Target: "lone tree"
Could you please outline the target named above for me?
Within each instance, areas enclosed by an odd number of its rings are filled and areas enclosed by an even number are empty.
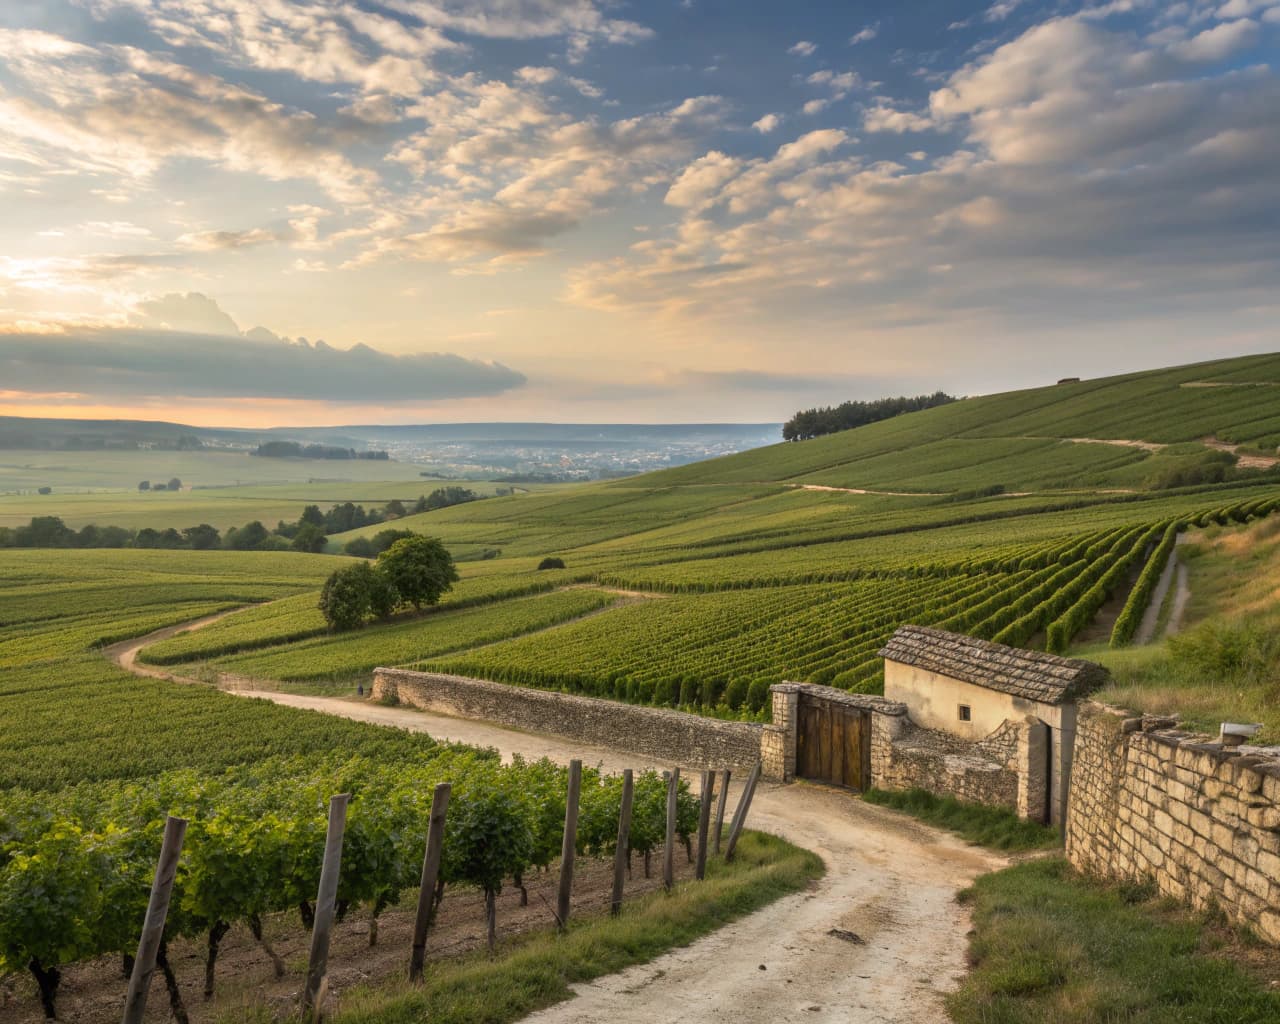
[[[437,603],[441,597],[459,578],[452,558],[439,539],[419,535],[399,539],[377,558],[377,567],[387,578],[398,593],[400,600],[413,604],[416,609]]]
[[[386,581],[380,581],[374,568],[368,562],[360,562],[337,570],[328,578],[323,587],[318,605],[331,631],[352,629],[362,624],[371,611],[375,588],[382,589]]]

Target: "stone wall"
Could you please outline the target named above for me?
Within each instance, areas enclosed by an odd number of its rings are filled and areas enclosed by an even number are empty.
[[[1201,908],[1218,907],[1235,921],[1249,926],[1270,943],[1280,944],[1280,758],[1274,750],[1246,747],[1226,748],[1208,737],[1178,731],[1171,719],[1140,717],[1099,703],[1082,704],[1077,731],[1071,796],[1066,823],[1066,852],[1071,863],[1080,869],[1115,878],[1153,882],[1161,892]]]
[[[892,790],[923,789],[939,795],[950,795],[960,800],[1017,810],[1019,803],[1019,776],[1016,766],[1009,763],[1017,751],[1017,729],[1007,722],[990,737],[992,750],[936,730],[920,728],[903,715],[895,717],[876,715],[872,721],[872,776],[875,787]]]
[[[687,768],[749,770],[761,759],[766,727],[751,723],[721,721],[680,712],[447,675],[380,668],[375,670],[372,696],[455,717],[484,720],[535,732],[553,734],[592,745],[630,751]]]

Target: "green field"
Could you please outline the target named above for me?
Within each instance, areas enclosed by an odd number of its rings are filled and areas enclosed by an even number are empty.
[[[437,535],[461,559],[462,581],[428,622],[371,626],[354,639],[326,638],[312,599],[302,596],[240,614],[144,653],[144,659],[275,682],[361,681],[376,664],[406,665],[728,717],[766,717],[768,685],[784,680],[812,681],[872,693],[882,684],[878,648],[897,625],[909,621],[962,630],[1008,643],[1065,651],[1107,605],[1116,607],[1115,645],[1127,644],[1178,533],[1209,521],[1244,523],[1271,513],[1280,497],[1277,471],[1232,469],[1222,480],[1172,488],[1154,485],[1171,466],[1227,459],[1190,438],[1184,420],[1199,434],[1263,443],[1265,434],[1249,432],[1273,414],[1274,387],[1183,387],[1204,380],[1269,380],[1280,367],[1274,356],[1241,360],[974,399],[798,444],[786,444],[637,478],[461,505],[399,520],[395,525]],[[526,595],[577,584],[648,595],[563,625],[530,610],[586,600],[567,591],[534,601]],[[1067,439],[1097,435],[1172,445],[1159,451]],[[370,527],[330,538],[330,549],[383,528]],[[563,558],[566,569],[540,573],[535,567],[547,555]],[[1019,423],[1023,436],[995,436]],[[538,628],[517,628],[528,614]]]
[[[766,719],[769,684],[791,678],[873,693],[881,687],[880,645],[904,621],[935,625],[1022,646],[1070,650],[1087,631],[1109,633],[1108,658],[1133,704],[1181,696],[1181,706],[1215,716],[1234,701],[1261,717],[1274,702],[1274,568],[1280,557],[1280,473],[1239,468],[1197,440],[1208,435],[1272,449],[1280,426],[1280,357],[1253,358],[964,401],[848,432],[625,480],[489,499],[399,519],[395,524],[440,537],[460,560],[461,580],[437,607],[342,635],[328,635],[316,605],[320,585],[344,558],[299,553],[168,550],[5,549],[0,560],[0,832],[50,844],[47,860],[30,860],[12,842],[0,849],[10,893],[46,891],[33,865],[62,863],[100,865],[101,843],[130,865],[148,860],[110,846],[120,834],[100,809],[125,804],[155,825],[157,805],[136,805],[137,781],[159,779],[207,811],[225,786],[260,785],[266,773],[325,779],[320,788],[363,776],[385,782],[387,815],[403,811],[394,777],[361,765],[445,765],[462,776],[485,759],[446,760],[429,738],[125,673],[101,656],[102,645],[235,608],[242,611],[144,650],[143,658],[207,680],[220,673],[325,692],[348,688],[382,664],[408,665],[731,718]],[[296,517],[303,504],[414,498],[433,481],[370,479],[344,482],[290,482],[159,494],[13,495],[0,500],[0,516],[62,515],[70,523],[182,525]],[[1189,557],[1200,551],[1198,588],[1217,609],[1193,609],[1204,630],[1172,649],[1127,647],[1167,557]],[[1071,441],[1074,436],[1170,444],[1160,451]],[[21,967],[41,929],[25,927],[8,967]],[[283,803],[261,835],[292,828]],[[1223,688],[1202,685],[1213,666],[1224,666]],[[1232,589],[1246,563],[1258,586]],[[237,818],[233,836],[255,834],[256,823]],[[564,569],[538,570],[547,555],[564,559]],[[391,817],[381,817],[377,836],[392,836]],[[104,931],[84,928],[100,952]],[[254,890],[266,908],[280,895]],[[315,831],[313,806],[299,818]]]
[[[323,508],[349,501],[369,507],[380,507],[395,498],[407,504],[443,485],[440,481],[424,478],[386,479],[385,473],[365,481],[340,480],[267,484],[201,486],[176,492],[164,491],[139,492],[136,487],[71,492],[56,488],[51,495],[0,492],[0,527],[24,526],[33,516],[59,516],[73,530],[89,524],[129,528],[180,529],[205,522],[221,530],[258,519],[271,528],[280,520],[295,522],[306,505],[315,504]],[[501,485],[468,481],[465,487],[487,497]],[[553,491],[565,485],[540,484],[523,489],[533,492]],[[386,467],[387,463],[362,463]],[[383,524],[369,532],[388,528]]]

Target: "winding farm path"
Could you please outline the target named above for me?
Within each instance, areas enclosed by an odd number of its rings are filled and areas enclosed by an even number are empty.
[[[947,1021],[942,999],[964,973],[968,914],[954,896],[978,875],[1006,864],[1004,858],[837,790],[805,784],[786,786],[762,784],[753,803],[749,825],[781,836],[822,856],[828,871],[809,891],[787,897],[698,941],[644,964],[575,988],[577,997],[527,1018],[533,1024],[687,1024],[691,1021],[721,1021],[745,1024],[796,1022],[835,1024],[930,1024]],[[502,756],[548,757],[563,763],[576,756],[607,769],[658,767],[651,758],[496,726],[355,700],[237,689],[238,694],[368,722],[427,732],[438,738],[497,748]],[[138,650],[191,624],[112,646],[106,653],[120,666],[140,674],[184,680],[135,661]]]

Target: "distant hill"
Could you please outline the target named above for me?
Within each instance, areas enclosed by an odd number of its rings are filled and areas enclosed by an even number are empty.
[[[803,442],[783,443],[643,477],[645,484],[780,483],[919,493],[953,492],[1000,488],[1010,492],[1066,488],[1144,489],[1165,484],[1209,482],[1215,466],[1234,462],[1221,451],[1239,446],[1244,466],[1263,467],[1275,458],[1280,439],[1280,353],[1188,365],[973,398]]]
[[[286,427],[247,429],[207,427],[163,421],[38,418],[0,416],[0,449],[49,449],[72,450],[193,447],[181,443],[184,438],[215,446],[251,449],[261,444],[282,440],[320,443],[348,448],[385,442],[411,443],[464,442],[485,444],[627,446],[676,442],[697,443],[721,442],[745,448],[780,437],[781,423],[653,424],[462,423],[403,425],[345,425],[321,427]]]

